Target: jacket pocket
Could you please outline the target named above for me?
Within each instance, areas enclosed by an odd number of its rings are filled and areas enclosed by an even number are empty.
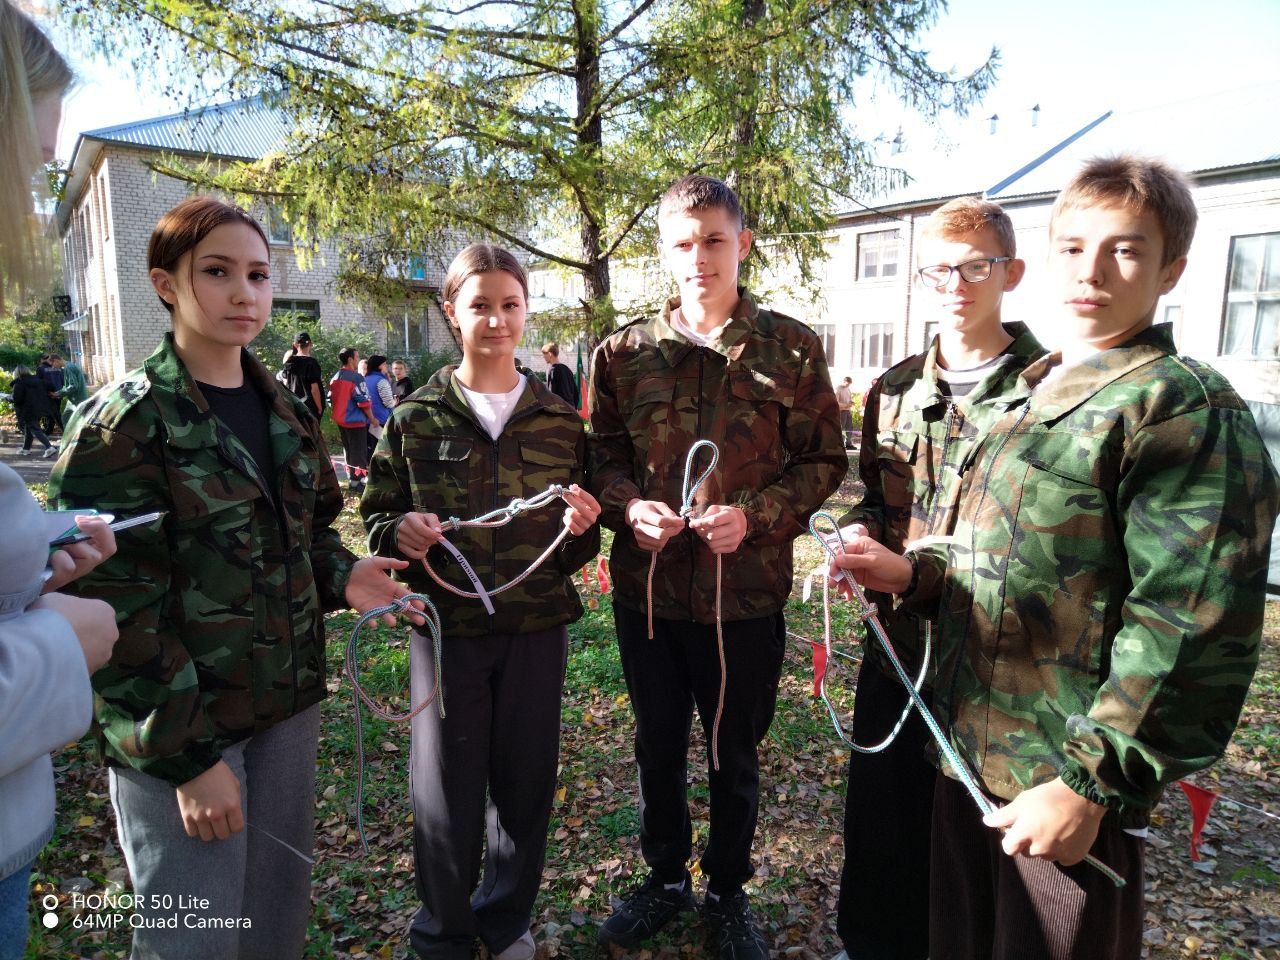
[[[887,505],[902,508],[909,508],[918,500],[923,501],[928,477],[917,478],[917,461],[920,445],[920,436],[914,432],[882,431],[877,434],[877,463],[884,501]]]
[[[795,403],[795,384],[792,378],[757,370],[732,370],[729,375],[729,392],[734,405],[726,417],[726,430],[732,439],[733,431],[746,431],[746,443],[739,441],[739,449],[750,449],[756,453],[756,462],[770,467],[763,475],[772,479],[781,471],[788,420]]]
[[[1097,485],[1090,462],[1055,458],[1051,463],[1031,449],[1020,455],[1026,466],[1009,553],[1007,594],[1044,682],[1048,682],[1047,674],[1097,673],[1101,646],[1120,605],[1111,601],[1127,592],[1128,574],[1123,546],[1116,531],[1110,496]],[[1063,678],[1064,692],[1072,686]]]
[[[416,437],[406,433],[402,442],[402,452],[407,464],[415,509],[442,514],[467,510],[470,499],[468,494],[473,478],[472,460],[474,441],[464,437]]]
[[[566,487],[572,480],[572,476],[577,463],[577,453],[574,445],[553,439],[520,439],[519,447],[522,466],[522,486],[528,492],[526,496],[541,493],[555,483]]]

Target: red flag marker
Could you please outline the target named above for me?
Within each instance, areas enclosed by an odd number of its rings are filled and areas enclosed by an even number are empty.
[[[1182,780],[1176,781],[1186,796],[1191,807],[1193,820],[1190,842],[1191,859],[1198,861],[1202,860],[1199,850],[1202,840],[1202,832],[1214,803],[1218,798],[1218,794],[1190,782]]]

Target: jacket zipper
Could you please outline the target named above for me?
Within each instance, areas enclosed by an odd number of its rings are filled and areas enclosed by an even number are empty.
[[[690,561],[690,574],[686,608],[692,617],[694,613],[694,598],[696,574],[696,539],[686,520],[686,524],[683,533],[687,537]],[[703,434],[704,373],[707,348],[699,345],[698,349],[699,363],[697,397],[697,427],[695,439],[701,439]]]

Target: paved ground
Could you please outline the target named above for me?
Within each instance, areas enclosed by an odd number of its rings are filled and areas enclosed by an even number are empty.
[[[28,457],[17,456],[21,445],[20,437],[15,441],[15,434],[8,432],[0,441],[0,462],[13,469],[28,483],[46,483],[55,458],[42,459],[43,450],[38,443],[34,444],[32,455]]]

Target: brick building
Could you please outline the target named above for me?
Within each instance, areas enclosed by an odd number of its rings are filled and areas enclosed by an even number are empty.
[[[159,216],[193,192],[190,184],[154,171],[155,162],[167,155],[215,163],[257,159],[279,150],[293,131],[288,116],[253,99],[81,133],[71,157],[64,198],[55,212],[55,224],[63,250],[63,267],[74,318],[65,325],[72,352],[94,382],[105,382],[123,375],[150,354],[169,326],[169,318],[149,284],[145,248]],[[343,252],[335,242],[321,242],[300,266],[288,226],[266,206],[256,210],[270,238],[275,311],[293,310],[316,316],[325,327],[354,323],[369,327],[391,355],[401,355],[452,349],[454,342],[436,301],[446,265],[426,256],[407,256],[402,275],[409,291],[402,305],[380,310],[336,297],[334,287]]]

